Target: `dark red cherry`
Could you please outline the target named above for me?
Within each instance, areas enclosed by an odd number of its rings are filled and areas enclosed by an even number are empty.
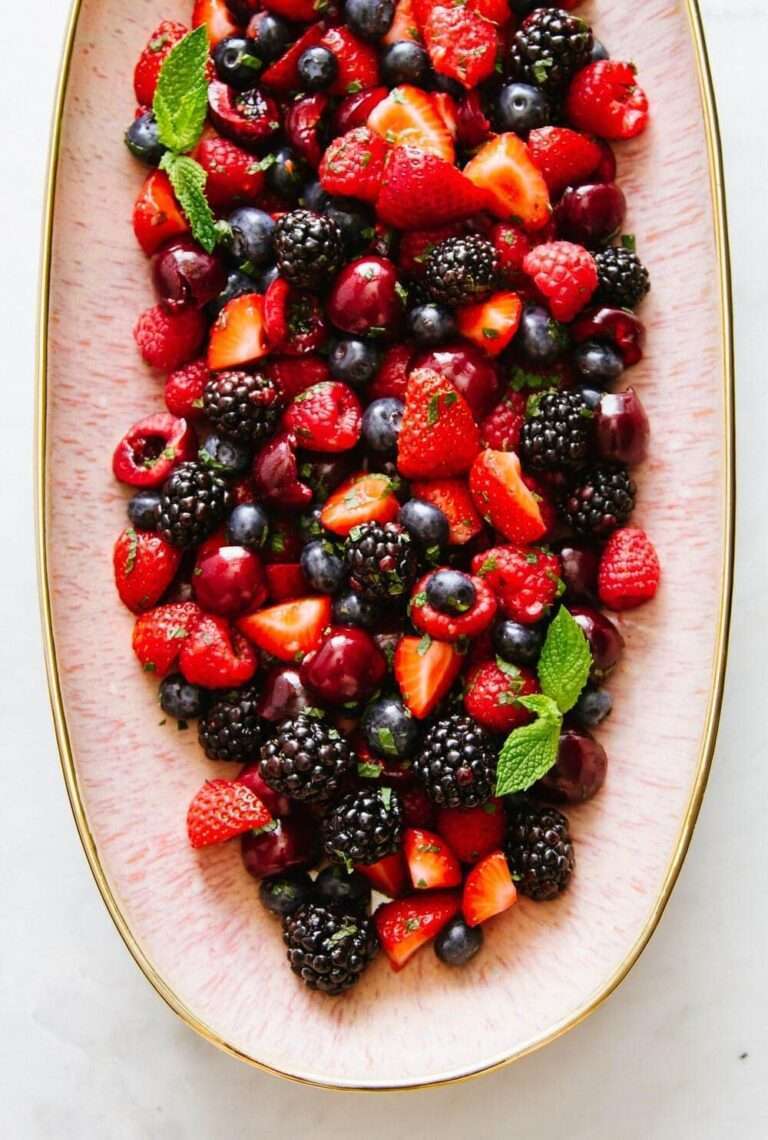
[[[289,105],[286,111],[284,129],[289,142],[293,149],[315,167],[319,166],[324,150],[322,139],[323,129],[323,118],[330,101],[328,95],[316,93],[297,100]]]
[[[491,125],[483,110],[481,94],[476,90],[470,90],[459,101],[456,109],[457,141],[460,146],[466,149],[471,150],[485,142],[491,135]]]
[[[216,298],[223,290],[227,280],[227,271],[218,257],[208,253],[190,239],[180,239],[166,246],[156,253],[152,261],[152,271],[154,283],[158,295],[168,309],[178,311],[192,306],[201,307]]]
[[[289,816],[275,821],[276,825],[273,829],[257,833],[251,831],[244,834],[241,841],[241,854],[247,871],[257,879],[295,867],[312,867],[319,861],[320,853],[319,833],[315,819],[306,810],[296,805]]]
[[[546,799],[557,802],[580,803],[592,798],[604,783],[607,766],[607,757],[604,747],[585,730],[567,727],[560,736],[557,762],[535,786],[535,793]]]
[[[257,709],[259,716],[263,719],[273,723],[277,723],[294,717],[312,706],[312,702],[300,678],[299,671],[291,665],[273,667],[267,674],[262,686]]]
[[[621,355],[626,368],[642,360],[645,335],[645,328],[641,321],[631,312],[621,309],[604,307],[589,309],[582,313],[568,330],[576,344],[589,340],[607,341],[613,345]]]
[[[566,188],[555,212],[555,220],[560,238],[592,248],[603,246],[620,231],[626,214],[626,199],[620,188],[615,183],[599,183]]]
[[[286,432],[275,437],[258,452],[254,460],[252,474],[254,486],[257,496],[265,502],[291,509],[300,509],[309,505],[313,497],[311,488],[300,482],[296,452],[296,437]]]
[[[238,776],[236,782],[243,784],[256,794],[268,809],[273,818],[283,818],[291,814],[295,802],[288,797],[280,794],[266,783],[260,773],[258,763],[245,766]]]
[[[648,418],[640,398],[632,387],[621,393],[603,393],[595,418],[595,437],[598,450],[603,458],[632,465],[642,462],[647,456],[650,428]]]
[[[588,640],[593,659],[590,680],[597,683],[601,682],[616,664],[620,657],[624,647],[624,639],[615,625],[599,611],[586,607],[570,607],[570,612],[582,629]]]
[[[358,628],[350,627],[333,630],[318,650],[307,656],[301,666],[300,677],[303,684],[315,692],[325,702],[338,705],[359,701],[371,695],[381,683],[387,671],[386,659],[369,634]]]
[[[348,95],[341,101],[335,113],[332,123],[332,131],[334,135],[342,135],[355,128],[366,125],[369,116],[375,107],[387,97],[388,91],[386,87],[376,87]]]
[[[428,367],[451,382],[466,400],[477,420],[484,418],[497,400],[500,386],[499,377],[496,367],[481,349],[472,344],[456,342],[417,356],[410,369]]]
[[[615,154],[610,144],[606,140],[594,139],[595,142],[601,150],[602,156],[595,171],[590,176],[590,182],[614,182],[616,177],[617,170],[617,166]]]
[[[233,616],[250,607],[257,607],[265,601],[268,593],[262,565],[258,555],[242,546],[226,545],[198,561],[193,579],[193,585],[196,599],[203,608],[217,614]]]
[[[346,265],[336,277],[328,300],[327,309],[329,318],[336,327],[348,333],[380,336],[392,333],[399,324],[404,308],[395,265],[389,259],[371,255],[365,255]]]
[[[239,93],[221,81],[217,80],[209,84],[208,97],[210,118],[221,134],[246,147],[265,142],[280,130],[280,111],[274,100],[256,87]]]
[[[567,540],[558,550],[561,561],[561,578],[566,587],[566,594],[569,599],[590,602],[595,601],[597,594],[597,578],[599,563],[599,557],[596,550],[585,542]]]

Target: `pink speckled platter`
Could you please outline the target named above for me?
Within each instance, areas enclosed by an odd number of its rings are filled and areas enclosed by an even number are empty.
[[[289,1076],[342,1087],[390,1087],[434,1083],[487,1069],[545,1042],[588,1012],[625,975],[658,920],[686,848],[711,756],[720,695],[730,587],[731,470],[728,317],[720,308],[727,270],[717,238],[720,214],[707,85],[700,94],[696,36],[685,0],[605,0],[582,8],[612,52],[635,60],[655,113],[650,132],[619,149],[620,179],[630,204],[628,224],[652,273],[654,289],[642,315],[649,327],[647,356],[626,378],[641,391],[653,425],[652,458],[640,473],[637,519],[656,541],[664,569],[663,587],[655,603],[619,619],[628,650],[612,682],[616,710],[602,735],[611,760],[607,785],[593,803],[571,811],[579,864],[571,890],[555,905],[521,904],[489,927],[485,954],[460,974],[446,971],[427,950],[397,976],[381,956],[357,990],[337,1002],[307,992],[286,968],[278,930],[257,902],[256,885],[241,866],[238,844],[194,854],[185,839],[186,804],[203,780],[221,772],[203,758],[193,733],[160,726],[155,683],[138,671],[130,649],[131,617],[118,603],[111,578],[111,546],[124,521],[125,494],[110,478],[110,452],[127,425],[161,405],[161,380],[140,364],[130,333],[138,311],[152,302],[147,265],[132,236],[129,217],[142,172],[123,147],[122,133],[133,112],[130,71],[141,45],[161,18],[188,19],[192,0],[82,0],[64,98],[52,217],[50,284],[44,302],[42,413],[42,539],[43,594],[55,716],[73,807],[92,867],[113,916],[135,957],[166,1000],[199,1031],[242,1057]]]

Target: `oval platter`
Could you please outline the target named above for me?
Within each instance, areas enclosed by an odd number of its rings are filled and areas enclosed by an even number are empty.
[[[619,619],[629,649],[612,681],[616,709],[602,736],[610,757],[609,780],[596,800],[570,813],[580,863],[571,888],[558,903],[539,907],[522,899],[512,920],[491,926],[483,959],[457,977],[425,951],[399,976],[380,957],[357,990],[335,1003],[304,990],[284,966],[282,945],[240,861],[237,843],[195,854],[185,841],[185,807],[203,779],[214,774],[191,733],[160,726],[155,685],[138,671],[130,650],[131,616],[117,603],[111,573],[111,547],[124,521],[124,494],[111,479],[109,456],[124,427],[162,402],[158,381],[138,359],[131,333],[136,314],[151,302],[148,275],[129,223],[140,174],[121,141],[133,111],[130,71],[149,31],[163,18],[189,19],[189,0],[81,0],[73,10],[55,120],[43,270],[40,340],[38,474],[41,601],[55,728],[74,816],[97,885],[127,947],[155,989],[187,1023],[219,1047],[270,1072],[331,1087],[381,1089],[437,1084],[488,1071],[544,1044],[585,1018],[626,976],[657,924],[685,855],[711,763],[723,684],[731,588],[734,487],[731,313],[720,149],[700,18],[695,0],[606,0],[580,8],[615,54],[634,59],[653,105],[652,127],[642,138],[619,147],[619,179],[631,204],[628,222],[655,283],[642,315],[648,326],[647,356],[630,374],[652,418],[652,456],[640,473],[637,518],[658,546],[665,576],[656,601]]]

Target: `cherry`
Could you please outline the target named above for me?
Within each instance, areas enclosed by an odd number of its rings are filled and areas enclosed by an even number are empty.
[[[289,142],[293,149],[315,167],[319,166],[324,150],[322,138],[323,132],[323,117],[329,105],[329,98],[326,94],[316,93],[299,99],[289,105],[286,111],[284,129]]]
[[[343,331],[354,334],[379,335],[392,332],[400,322],[403,310],[403,303],[395,266],[389,259],[371,255],[365,255],[346,265],[337,276],[332,287],[327,307],[328,315],[333,324]]]
[[[268,593],[260,557],[243,546],[225,545],[213,553],[199,560],[193,578],[193,584],[196,599],[203,608],[214,613],[230,616],[238,614],[250,607],[257,607],[265,601]]]
[[[430,368],[452,383],[466,400],[476,419],[482,419],[487,415],[498,398],[500,384],[497,369],[487,356],[476,346],[468,343],[456,342],[417,356],[410,369],[423,367]]]
[[[592,249],[604,245],[620,231],[626,214],[626,199],[620,188],[615,183],[597,183],[566,189],[554,213],[559,236]]]
[[[310,487],[300,482],[296,452],[296,438],[292,433],[286,432],[275,437],[255,456],[252,473],[255,491],[259,498],[266,502],[288,508],[300,509],[309,505],[313,497],[313,493]]]
[[[312,706],[312,702],[301,680],[298,670],[289,665],[273,667],[267,674],[262,686],[257,708],[258,714],[262,719],[273,723],[277,723],[294,717]]]
[[[581,803],[593,797],[604,783],[607,766],[607,756],[603,746],[584,730],[575,728],[568,728],[561,732],[557,762],[537,784],[535,790],[542,797],[556,802]]]
[[[301,665],[300,678],[303,684],[314,691],[326,702],[332,704],[344,704],[361,700],[371,695],[379,686],[387,671],[387,660],[369,634],[360,628],[344,627],[332,631],[319,649],[307,656]]]
[[[624,647],[624,639],[614,624],[599,611],[585,607],[571,607],[570,613],[582,629],[588,641],[593,660],[589,679],[597,683],[603,680],[619,660]]]
[[[117,480],[131,486],[142,487],[159,487],[166,481],[177,464],[193,458],[197,447],[194,431],[185,420],[166,413],[156,413],[134,424],[116,447],[113,457],[113,472]]]
[[[312,867],[318,862],[320,855],[319,832],[315,821],[311,814],[297,806],[287,818],[277,819],[275,828],[261,832],[246,832],[241,841],[241,855],[247,871],[257,879],[295,867]]]
[[[645,335],[645,328],[641,321],[632,313],[626,310],[603,307],[584,311],[571,326],[569,330],[574,341],[579,344],[589,340],[599,341],[607,341],[613,345],[621,355],[626,368],[642,360]]]
[[[595,139],[594,141],[600,149],[602,153],[601,159],[597,167],[590,177],[591,182],[614,182],[616,177],[617,169],[616,157],[610,144],[607,140],[599,139]]]
[[[595,436],[598,449],[602,457],[608,460],[625,463],[630,465],[640,463],[646,458],[650,431],[648,418],[639,396],[632,387],[622,393],[603,393],[595,419]]]
[[[561,562],[561,578],[565,585],[569,599],[591,602],[595,600],[597,595],[597,578],[599,563],[599,557],[597,551],[585,542],[568,540],[558,550]]]
[[[209,113],[214,126],[226,137],[247,147],[263,142],[280,130],[280,111],[274,100],[256,87],[240,93],[217,79],[208,86]]]
[[[275,791],[261,776],[258,763],[245,766],[236,779],[237,783],[243,784],[253,791],[264,804],[275,819],[285,817],[291,814],[295,804],[290,798]]]
[[[389,90],[385,87],[376,87],[348,95],[340,103],[335,113],[332,123],[332,131],[334,135],[341,135],[357,127],[366,126],[369,115],[375,107],[387,97]]]
[[[223,264],[215,255],[207,253],[196,243],[188,239],[181,239],[171,243],[155,254],[152,263],[153,279],[158,295],[169,310],[178,311],[193,306],[200,307],[215,299],[224,288],[227,280],[227,272]]]
[[[463,148],[471,150],[485,142],[491,136],[491,125],[483,110],[481,94],[476,90],[470,90],[459,100],[456,110],[457,142]]]

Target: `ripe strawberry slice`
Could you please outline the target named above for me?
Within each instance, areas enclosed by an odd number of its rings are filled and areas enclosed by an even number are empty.
[[[212,47],[227,38],[237,35],[239,30],[232,18],[226,0],[195,0],[192,19],[193,27],[206,26],[208,33],[208,39]]]
[[[235,298],[223,308],[212,328],[208,347],[207,364],[212,371],[219,371],[254,362],[266,354],[268,350],[264,324],[264,298],[258,294],[246,294]]]
[[[464,709],[478,724],[492,732],[505,734],[530,722],[534,715],[518,702],[519,698],[540,691],[536,675],[528,669],[503,662],[486,661],[473,665],[467,677],[464,696]]]
[[[559,194],[566,186],[579,183],[595,171],[601,162],[603,153],[599,144],[584,134],[564,127],[546,126],[530,131],[528,138],[528,149],[534,163],[541,170],[551,194]]]
[[[440,641],[455,642],[463,638],[477,637],[490,626],[496,614],[497,602],[492,590],[479,578],[471,579],[476,595],[475,601],[469,610],[460,614],[444,613],[431,606],[427,600],[426,587],[434,571],[430,571],[419,580],[414,587],[409,607],[409,611],[412,623],[421,632]]]
[[[436,936],[461,907],[458,892],[435,891],[383,904],[375,912],[374,919],[380,942],[394,970],[401,970],[418,949]]]
[[[257,658],[248,642],[238,633],[233,630],[225,618],[204,613],[195,624],[184,641],[179,658],[179,669],[188,682],[212,689],[222,689],[242,686],[252,679],[257,669]]]
[[[362,409],[358,398],[347,385],[337,381],[327,381],[316,385],[299,394],[283,414],[282,425],[284,430],[295,434],[299,446],[307,450],[328,453],[342,452],[353,448],[361,437]]]
[[[560,592],[560,576],[561,564],[558,556],[539,549],[519,546],[496,546],[476,555],[472,563],[472,573],[486,581],[497,596],[507,617],[524,624],[539,622]]]
[[[422,638],[403,636],[398,643],[394,657],[394,674],[406,706],[417,719],[424,719],[433,711],[448,692],[459,675],[464,661],[462,654],[451,643],[434,640],[426,635]]]
[[[636,69],[632,63],[613,60],[605,60],[590,64],[577,73],[571,82],[566,100],[566,114],[575,127],[610,140],[622,140],[635,137],[644,131],[649,119],[649,109],[647,97],[636,81]]]
[[[452,163],[455,157],[453,138],[440,112],[433,96],[417,87],[405,84],[393,88],[387,97],[376,106],[368,117],[368,127],[392,145],[414,147],[422,151],[436,155]]]
[[[270,283],[264,294],[264,332],[271,345],[278,345],[288,337],[288,304],[292,286],[285,278],[277,276]]]
[[[495,851],[488,855],[470,871],[465,882],[462,900],[462,910],[468,925],[474,927],[510,908],[517,900],[517,891],[506,858],[502,851]]]
[[[188,28],[183,24],[173,21],[163,21],[152,34],[137,63],[134,74],[134,86],[137,103],[145,107],[151,107],[162,65],[174,47],[188,32]]]
[[[292,357],[272,357],[265,365],[265,374],[275,382],[286,402],[315,385],[325,381],[329,378],[328,364],[321,356],[305,355],[299,359]]]
[[[378,55],[374,46],[358,38],[343,24],[327,30],[320,41],[321,46],[325,47],[335,56],[338,67],[337,77],[327,91],[333,95],[342,95],[353,94],[365,89],[375,87],[379,82]]]
[[[330,194],[345,195],[375,203],[378,195],[390,146],[383,138],[368,127],[362,126],[350,131],[329,143],[319,167],[319,178],[324,189]]]
[[[506,827],[506,820],[502,799],[493,799],[481,806],[470,808],[440,808],[437,813],[436,830],[443,837],[459,859],[465,863],[473,864],[490,852],[500,847],[504,838]]]
[[[201,140],[195,153],[196,159],[207,173],[206,194],[210,203],[214,208],[225,209],[240,203],[254,204],[263,189],[265,176],[259,161],[253,154],[240,147],[235,143],[212,132]]]
[[[440,889],[458,886],[463,879],[459,861],[444,840],[434,832],[419,828],[407,828],[404,834],[403,844],[405,856],[413,886],[418,889]]]
[[[283,661],[299,661],[309,652],[319,647],[325,630],[331,622],[331,599],[327,596],[316,597],[307,596],[244,615],[237,620],[237,628],[251,641],[262,650]]]
[[[467,88],[473,88],[493,74],[499,45],[497,31],[493,24],[468,6],[443,6],[437,5],[432,8],[422,26],[424,41],[435,71],[457,81]]]
[[[196,849],[224,842],[250,830],[263,828],[272,822],[272,816],[264,804],[252,790],[244,784],[224,779],[216,779],[205,783],[190,803],[187,816],[187,831],[191,846]]]
[[[460,479],[445,479],[411,483],[412,498],[425,501],[439,508],[447,517],[449,524],[449,544],[454,545],[464,545],[480,534],[483,528],[483,523],[466,484]]]
[[[493,294],[484,301],[459,307],[456,313],[458,331],[463,336],[483,348],[488,355],[494,357],[500,354],[509,344],[518,330],[522,311],[522,301],[516,292],[500,291]]]
[[[514,452],[493,451],[488,449],[481,452],[473,463],[469,483],[471,492],[479,512],[491,525],[512,542],[532,542],[542,537],[546,530],[539,506],[534,495],[526,486],[521,476],[520,461]]]
[[[393,21],[388,31],[381,41],[388,45],[408,40],[420,42],[420,34],[414,10],[413,0],[397,0]]]
[[[260,77],[260,83],[276,91],[287,92],[300,89],[301,85],[298,69],[298,61],[301,56],[308,48],[318,45],[323,37],[323,26],[317,23],[310,25],[296,41],[280,58],[263,71]]]
[[[115,580],[119,595],[124,604],[135,613],[140,613],[149,609],[157,603],[173,581],[179,566],[182,554],[181,550],[173,546],[155,532],[138,531],[128,526],[115,543],[113,558]]]
[[[133,226],[135,235],[143,251],[150,256],[172,238],[188,232],[189,226],[177,203],[168,177],[164,172],[155,170],[147,177],[135,203],[133,214]]]
[[[393,492],[391,482],[387,475],[379,473],[355,475],[340,486],[329,498],[324,505],[320,517],[322,525],[336,535],[347,536],[354,527],[366,522],[376,521],[384,524],[395,520],[401,506]]]
[[[484,209],[489,202],[487,189],[476,186],[450,162],[413,146],[398,146],[393,149],[387,165],[380,195],[376,205],[377,212],[381,220],[400,229],[422,229],[469,217]]]
[[[472,464],[480,448],[478,429],[468,404],[450,382],[429,369],[417,369],[411,374],[406,393],[406,401],[398,443],[398,469],[405,478],[426,478],[456,475],[466,471]]]
[[[394,345],[386,350],[376,377],[368,390],[371,400],[387,397],[392,397],[403,400],[405,396],[413,352],[412,348],[407,345]]]
[[[404,894],[408,886],[408,877],[407,868],[402,853],[398,851],[385,857],[374,864],[358,864],[354,868],[367,878],[375,890],[391,898],[396,899]]]
[[[550,219],[549,193],[541,171],[534,164],[523,140],[513,133],[503,133],[485,144],[463,169],[466,178],[487,194],[489,208],[498,217],[504,220],[516,217],[529,232],[542,229]]]
[[[199,607],[193,602],[162,604],[139,617],[133,630],[133,649],[144,670],[161,678],[171,671],[178,658],[184,643],[203,614]]]

